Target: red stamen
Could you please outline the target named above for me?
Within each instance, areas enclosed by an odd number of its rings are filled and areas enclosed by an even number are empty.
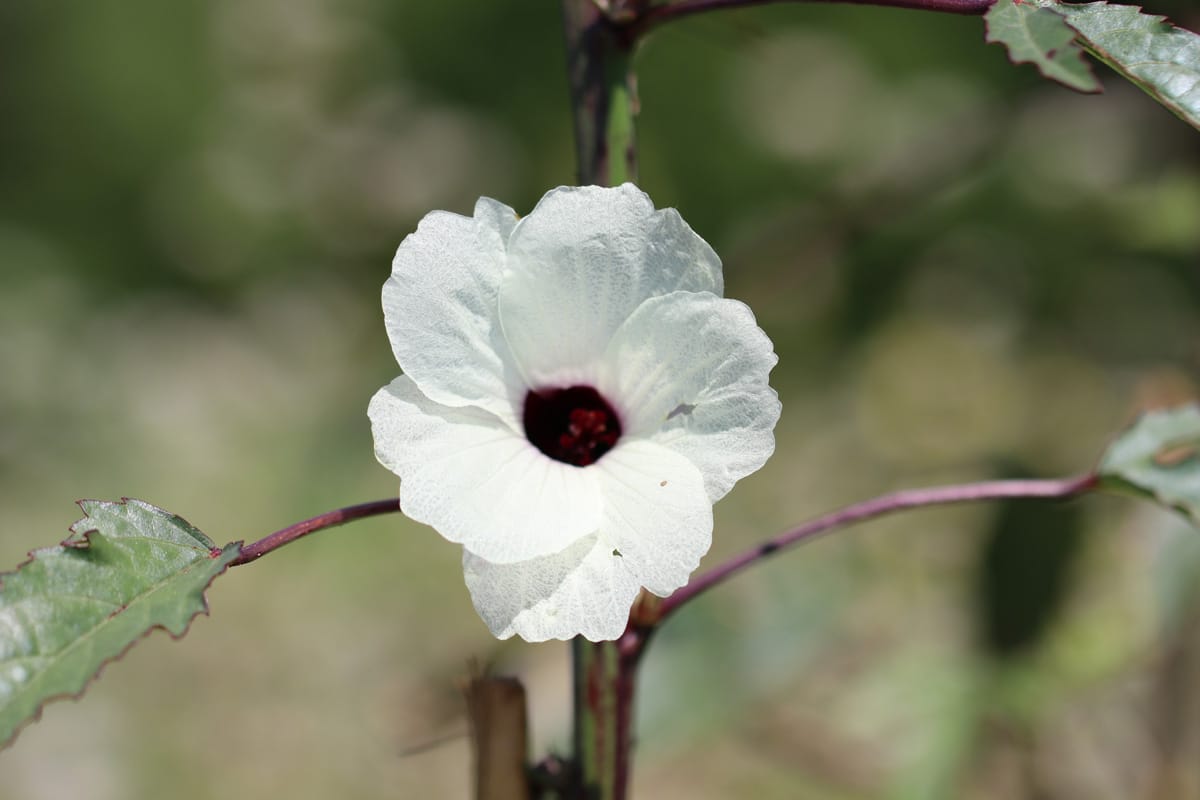
[[[610,404],[591,386],[581,386],[528,392],[525,399],[523,421],[527,437],[539,450],[554,459],[580,467],[594,463],[615,445],[621,434],[620,420]]]

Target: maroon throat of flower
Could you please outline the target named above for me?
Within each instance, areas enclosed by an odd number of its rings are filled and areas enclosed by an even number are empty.
[[[594,463],[614,446],[620,438],[622,430],[619,418],[610,404],[591,386],[579,385],[565,388],[530,390],[524,399],[523,422],[527,439],[550,458],[580,467]]]

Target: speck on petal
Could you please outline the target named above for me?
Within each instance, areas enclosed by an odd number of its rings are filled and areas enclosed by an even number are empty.
[[[529,561],[510,564],[493,564],[464,549],[463,558],[465,579],[477,612],[494,635],[502,639],[517,635],[530,642],[570,638],[581,635],[593,641],[616,639],[626,627],[630,608],[641,586],[621,556],[614,555],[612,545],[593,534],[580,540],[562,552]]]
[[[599,358],[613,333],[644,300],[678,290],[705,291],[720,295],[723,290],[720,260],[710,246],[688,226],[674,209],[655,210],[649,198],[630,183],[617,188],[561,187],[546,194],[531,213],[517,224],[510,238],[506,273],[500,291],[500,314],[505,335],[528,386],[583,382],[579,370]]]
[[[627,436],[646,436],[686,456],[702,472],[711,503],[727,494],[737,480],[759,469],[774,451],[773,429],[782,410],[776,393],[768,384],[769,373],[778,361],[771,344],[745,303],[704,293],[679,292],[647,300],[626,320],[610,341],[600,371],[600,391],[617,400]]]
[[[434,527],[440,534],[493,563],[511,563],[556,553],[599,528],[602,501],[594,472],[549,459],[495,416],[481,409],[443,407],[423,396],[411,379],[402,375],[374,396],[368,409],[379,461],[401,477],[400,503],[407,517]]]
[[[442,211],[428,214],[415,231],[401,243],[393,260],[391,276],[382,289],[385,323],[395,356],[403,372],[413,379],[425,395],[443,405],[458,407],[472,405],[489,410],[518,429],[513,401],[520,393],[520,381],[499,324],[498,291],[505,264],[505,247],[517,219],[513,209],[485,197],[476,204],[474,219]]]
[[[607,544],[621,553],[628,568],[646,589],[660,596],[666,596],[685,584],[710,546],[713,523],[712,508],[701,474],[687,458],[651,441],[635,440],[618,446],[595,464],[604,501],[600,533]]]

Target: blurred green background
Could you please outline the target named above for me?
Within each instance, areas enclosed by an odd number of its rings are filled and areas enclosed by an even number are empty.
[[[0,565],[63,538],[79,497],[137,496],[180,514],[220,541],[251,539],[316,512],[395,493],[395,478],[374,461],[365,410],[368,397],[396,374],[377,299],[395,246],[431,208],[469,212],[477,195],[496,196],[525,213],[545,190],[574,179],[558,4],[523,0],[106,0],[0,4]],[[1106,71],[1106,96],[1072,95],[984,44],[981,20],[859,7],[786,5],[692,19],[657,32],[639,52],[642,184],[660,206],[674,206],[724,257],[729,295],[750,302],[782,358],[772,380],[785,403],[775,458],[718,506],[712,562],[830,507],[896,488],[1013,475],[1053,476],[1084,470],[1136,409],[1196,397],[1200,349],[1200,135]],[[1061,506],[993,505],[918,512],[873,523],[788,554],[712,593],[670,622],[648,652],[641,688],[634,791],[638,798],[1200,798],[1200,537],[1176,517],[1127,500],[1098,498]],[[221,578],[209,593],[212,610],[181,643],[157,632],[101,676],[82,703],[57,702],[0,757],[0,799],[467,797],[469,757],[459,685],[472,659],[523,676],[530,690],[537,752],[567,745],[567,647],[493,641],[470,607],[456,549],[424,527],[388,517],[323,534]],[[1182,1],[1153,7],[1199,29],[1195,5]]]

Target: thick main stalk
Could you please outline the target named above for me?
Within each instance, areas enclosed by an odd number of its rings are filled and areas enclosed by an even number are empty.
[[[605,15],[593,0],[562,0],[579,183],[612,186],[637,179],[637,161],[634,119],[637,107],[636,82],[632,68],[633,42],[623,28]],[[631,746],[631,719],[637,656],[623,652],[617,641],[592,643],[578,636],[571,643],[574,696],[573,755],[577,777],[577,796],[589,800],[624,800],[627,796]]]

